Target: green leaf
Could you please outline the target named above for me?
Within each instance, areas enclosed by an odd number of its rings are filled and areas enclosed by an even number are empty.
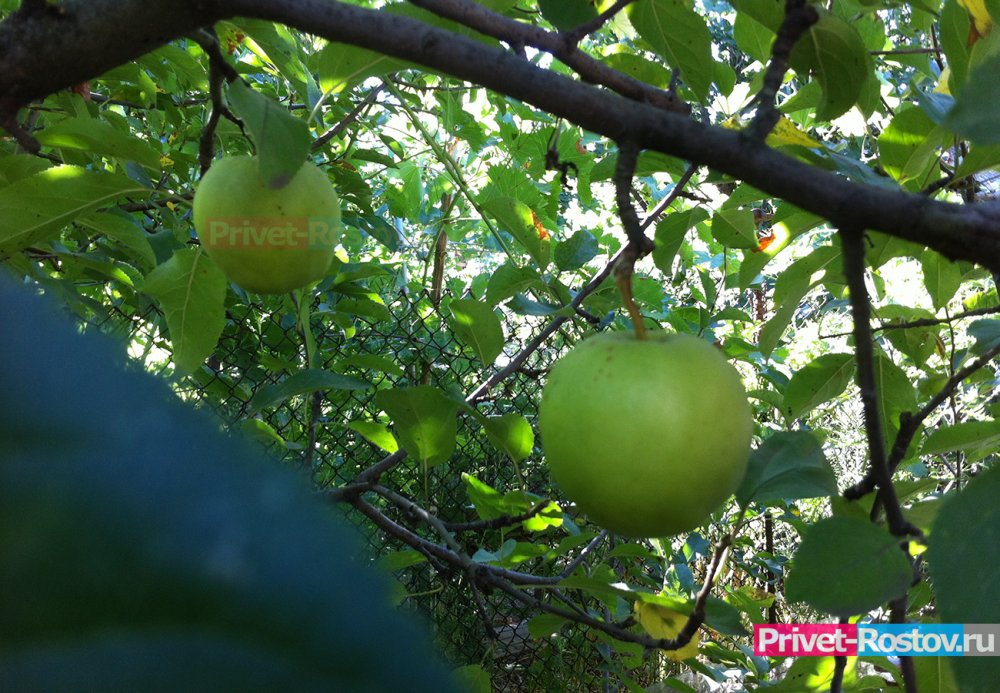
[[[397,437],[408,454],[427,467],[435,466],[447,461],[453,453],[456,441],[458,404],[440,390],[430,386],[407,387],[379,391],[375,397],[375,403],[391,417],[395,426]]]
[[[1000,56],[991,56],[971,70],[967,82],[957,94],[955,105],[946,118],[945,125],[954,131],[980,145],[1000,144],[1000,115],[995,108],[991,107],[1000,97]]]
[[[105,212],[97,212],[78,217],[77,223],[113,240],[125,248],[131,256],[139,261],[139,266],[144,269],[152,269],[156,264],[156,257],[147,233],[128,217]]]
[[[141,140],[114,127],[108,122],[91,118],[68,118],[47,126],[34,135],[41,145],[52,147],[83,150],[98,155],[133,161],[157,172],[161,169],[160,153]]]
[[[1000,557],[1000,543],[994,539],[1000,535],[1000,468],[993,468],[972,479],[963,491],[948,496],[938,514],[929,538],[927,558],[941,620],[945,623],[1000,623],[1000,573],[996,570]],[[962,691],[992,691],[1000,678],[1000,659],[993,657],[957,657],[949,660]]]
[[[532,618],[528,624],[528,631],[532,638],[539,639],[547,638],[559,632],[564,625],[569,623],[568,619],[554,614],[542,613]]]
[[[670,72],[663,64],[652,61],[639,55],[625,52],[617,52],[604,57],[602,61],[610,67],[656,87],[667,90],[671,79]]]
[[[672,276],[674,259],[682,244],[683,240],[689,229],[708,218],[708,213],[702,206],[682,211],[671,213],[656,225],[655,234],[655,247],[653,253],[653,259],[656,267],[668,276]]]
[[[822,87],[822,98],[815,117],[819,120],[831,120],[848,111],[857,101],[867,77],[869,65],[868,54],[861,37],[853,26],[837,16],[821,11],[820,19],[797,42],[791,54],[791,63],[799,74],[811,73]]]
[[[0,473],[0,582],[6,596],[0,600],[0,675],[5,690],[43,691],[268,690],[412,691],[415,681],[430,691],[458,691],[429,647],[429,634],[388,604],[388,578],[356,559],[362,544],[299,474],[263,455],[258,445],[220,433],[219,418],[180,400],[168,384],[136,367],[115,367],[124,361],[123,346],[81,330],[58,308],[5,281],[0,288],[0,435],[4,450]],[[386,641],[406,643],[387,666],[383,646]]]
[[[784,18],[784,3],[780,0],[732,0],[731,4],[741,14],[750,17],[768,29],[773,34],[777,33]]]
[[[171,259],[155,268],[145,279],[140,289],[156,299],[166,319],[173,349],[173,360],[180,373],[190,373],[197,369],[213,351],[225,325],[225,299],[228,282],[225,276],[201,248],[185,248],[175,252]]]
[[[928,176],[938,163],[939,149],[945,134],[942,129],[937,127],[920,108],[911,106],[898,109],[889,125],[878,138],[879,152],[879,160],[886,172],[902,184],[913,180],[918,188],[926,184]]]
[[[449,304],[450,317],[448,322],[452,330],[463,343],[471,347],[483,363],[489,367],[503,350],[505,339],[500,321],[490,304],[473,299],[454,299]]]
[[[256,143],[260,179],[267,188],[278,189],[284,187],[302,166],[309,152],[309,130],[305,121],[291,115],[284,107],[256,92],[238,79],[228,86],[228,99],[235,112],[244,122]]]
[[[920,656],[913,659],[916,676],[917,689],[923,693],[961,693],[956,682],[950,663],[951,657]]]
[[[506,304],[509,309],[518,314],[545,317],[560,315],[569,316],[573,314],[573,309],[569,306],[561,306],[535,301],[528,299],[522,294],[517,294],[513,299]]]
[[[723,634],[738,636],[747,636],[749,631],[743,626],[741,614],[735,607],[725,601],[711,595],[706,602],[706,624],[713,629]]]
[[[407,63],[377,52],[341,43],[330,43],[320,52],[317,64],[319,75],[319,86],[323,91],[338,94],[371,77],[379,77],[405,68]]]
[[[909,561],[900,547],[900,539],[892,536],[886,530],[863,519],[843,517],[822,519],[810,528],[793,558],[793,565],[786,580],[786,594],[789,602],[804,602],[821,611],[840,617],[847,617],[863,614],[905,593],[913,577]]]
[[[865,254],[867,263],[874,269],[879,268],[891,259],[898,257],[913,257],[919,259],[924,251],[924,247],[915,243],[903,240],[893,236],[876,232],[870,232],[866,234],[869,240],[866,246]]]
[[[560,31],[567,31],[599,16],[593,0],[538,0],[538,6],[543,17]]]
[[[734,22],[733,37],[739,47],[749,56],[763,64],[767,64],[770,58],[772,45],[776,36],[773,31],[744,11],[740,11],[737,15]]]
[[[148,193],[147,189],[120,175],[88,171],[80,167],[66,165],[53,167],[17,181],[0,190],[0,256],[12,254],[24,248],[49,240],[77,216],[129,194]]]
[[[417,565],[421,565],[427,561],[426,556],[413,549],[404,549],[406,550],[395,551],[381,556],[376,563],[379,569],[391,572],[399,571]]]
[[[781,410],[787,421],[791,422],[805,415],[818,406],[840,395],[851,381],[855,373],[854,358],[852,354],[825,354],[811,361],[794,374],[785,392]]]
[[[715,213],[712,219],[711,229],[713,237],[724,246],[734,248],[758,248],[758,241],[756,227],[752,211],[748,209],[722,209]]]
[[[563,271],[569,271],[581,268],[596,256],[601,249],[596,238],[589,230],[581,229],[565,240],[557,243],[554,253],[554,260],[557,267]]]
[[[742,263],[740,267],[739,284],[742,289],[750,286],[767,264],[796,238],[807,231],[823,223],[823,219],[786,203],[783,203],[774,217],[770,232],[774,234],[774,238],[767,248],[758,252],[754,249],[744,252]]]
[[[838,489],[835,475],[816,438],[810,433],[799,431],[776,433],[765,440],[763,444],[751,453],[746,475],[735,496],[742,507],[752,502],[761,503],[828,496],[836,494]]]
[[[928,436],[921,449],[920,455],[933,455],[960,450],[977,459],[1000,449],[1000,421],[966,421],[948,426],[943,426],[935,430]]]
[[[0,187],[6,186],[18,180],[34,175],[52,167],[52,163],[43,158],[27,154],[12,154],[0,157]]]
[[[335,307],[336,311],[369,318],[377,322],[389,322],[392,318],[392,314],[388,308],[382,303],[366,297],[362,297],[356,298],[346,297],[337,302]]]
[[[266,422],[259,419],[252,418],[243,420],[239,427],[242,432],[248,439],[253,440],[262,445],[267,446],[275,444],[285,446],[285,441],[273,427]]]
[[[831,657],[808,656],[796,658],[782,677],[781,681],[766,687],[768,693],[826,693],[830,691],[835,671],[835,659]],[[856,678],[857,659],[849,657],[844,674],[844,686],[842,690],[861,693],[871,689],[863,688],[855,688],[851,684]],[[879,684],[874,690],[879,690],[884,687],[884,680],[880,679]]]
[[[899,429],[900,415],[904,412],[914,412],[917,407],[915,386],[906,373],[883,353],[878,353],[875,359],[874,367],[879,407],[886,441],[893,441]]]
[[[528,252],[541,271],[547,268],[550,258],[551,242],[547,235],[543,238],[534,222],[533,212],[528,206],[512,197],[493,197],[482,204],[482,208],[499,222]]]
[[[951,261],[936,252],[926,249],[919,258],[923,273],[924,284],[932,300],[935,310],[940,310],[946,306],[956,294],[962,282],[963,271],[959,264]]]
[[[496,269],[489,278],[486,291],[486,301],[489,305],[494,306],[517,294],[524,292],[530,288],[541,284],[541,278],[537,271],[529,267],[517,267],[508,261]]]
[[[973,145],[970,149],[968,154],[964,158],[956,171],[955,176],[956,180],[969,176],[975,173],[993,168],[1000,165],[1000,144],[995,145]]]
[[[285,26],[262,20],[240,17],[234,23],[252,39],[253,43],[248,42],[248,46],[261,59],[274,65],[280,75],[292,83],[303,101],[310,101],[307,85],[311,78],[302,62],[302,47],[294,34]]]
[[[970,18],[966,9],[961,6],[957,0],[946,0],[941,10],[939,28],[941,45],[947,59],[947,63],[950,69],[950,75],[948,85],[952,94],[957,94],[965,83],[969,67],[970,51],[968,43],[970,28]]]
[[[977,341],[971,348],[972,352],[978,355],[982,355],[988,351],[1000,345],[1000,320],[983,319],[975,321],[968,326],[968,334]]]
[[[526,512],[533,506],[534,502],[528,495],[520,491],[515,491],[505,494],[500,494],[496,489],[468,473],[463,473],[462,477],[468,496],[480,518],[488,520],[493,519],[506,515],[514,515]]]
[[[829,273],[839,269],[841,261],[840,249],[832,246],[824,246],[814,249],[810,254],[796,260],[779,275],[775,285],[774,302],[778,307],[771,319],[760,329],[759,346],[762,354],[769,356],[773,351],[795,313],[801,300],[813,287],[822,282]],[[745,260],[744,265],[749,264],[750,260]]]
[[[922,366],[935,351],[937,343],[937,336],[941,329],[940,325],[930,325],[925,327],[909,327],[905,329],[891,329],[885,330],[881,333],[894,347],[912,359],[916,365]],[[930,311],[891,304],[878,309],[878,315],[881,322],[889,325],[923,319],[933,319],[933,315]]]
[[[273,407],[287,399],[296,396],[329,389],[352,391],[371,389],[372,385],[366,381],[350,376],[343,375],[320,369],[304,369],[277,383],[265,385],[259,390],[250,403],[250,412],[254,413],[266,408]]]
[[[358,420],[347,423],[347,427],[356,432],[371,443],[391,454],[395,452],[400,448],[395,438],[385,425],[372,421]]]
[[[452,674],[457,686],[468,693],[491,693],[493,689],[491,674],[478,664],[473,664],[460,667],[454,670]],[[496,4],[499,0],[491,0]]]
[[[701,102],[707,100],[715,72],[711,35],[704,18],[692,9],[690,0],[645,0],[628,5],[626,12],[634,28],[673,69],[680,70],[682,81],[688,85]]]
[[[373,370],[389,374],[398,377],[402,377],[404,373],[403,369],[391,358],[375,354],[351,354],[337,361],[336,366],[339,370],[345,367],[352,367],[364,370]]]
[[[534,444],[534,434],[530,424],[522,415],[515,413],[494,417],[488,417],[484,416],[480,418],[489,439],[499,450],[505,453],[515,462],[519,462],[527,458],[532,452]]]

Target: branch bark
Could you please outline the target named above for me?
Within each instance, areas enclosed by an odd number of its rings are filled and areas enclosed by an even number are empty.
[[[0,25],[0,111],[12,112],[31,101],[96,76],[210,22],[240,15],[276,21],[335,41],[367,48],[433,68],[523,101],[616,141],[631,140],[642,148],[659,151],[723,172],[842,226],[880,231],[930,247],[953,260],[967,260],[1000,272],[1000,204],[987,203],[965,206],[937,202],[918,195],[851,182],[835,173],[820,170],[759,143],[748,142],[745,135],[697,122],[687,117],[554,73],[504,50],[405,17],[330,1],[290,0],[277,4],[268,0],[190,0],[184,3],[158,0],[66,0],[63,15],[11,16]]]

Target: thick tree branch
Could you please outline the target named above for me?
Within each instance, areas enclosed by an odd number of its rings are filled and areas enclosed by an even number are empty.
[[[516,21],[469,0],[409,0],[413,4],[424,8],[444,18],[451,19],[482,33],[513,45],[528,46],[547,52],[574,70],[586,81],[605,86],[628,98],[651,103],[658,107],[686,115],[690,112],[690,107],[676,98],[673,91],[660,90],[616,70],[580,51],[577,46],[580,39],[579,31],[588,30],[585,26],[564,34],[554,33]],[[617,13],[621,8],[616,6],[608,9]]]
[[[188,0],[175,2],[143,0],[63,0],[59,5],[59,12],[16,13],[0,24],[0,113],[16,111],[30,102],[95,77],[223,17],[222,3],[215,0]]]
[[[968,260],[1000,272],[1000,204],[990,203],[962,206],[938,202],[919,195],[856,183],[749,141],[744,134],[698,123],[678,114],[621,96],[549,71],[507,52],[406,17],[329,1],[296,0],[274,3],[267,0],[231,0],[225,4],[208,0],[177,3],[164,0],[77,0],[64,3],[67,14],[63,18],[36,17],[20,20],[13,16],[0,25],[0,110],[7,110],[93,77],[214,20],[238,14],[275,21],[336,41],[364,47],[430,67],[518,99],[617,141],[632,139],[642,148],[663,152],[744,180],[771,195],[843,225],[880,231],[930,247],[951,259]]]

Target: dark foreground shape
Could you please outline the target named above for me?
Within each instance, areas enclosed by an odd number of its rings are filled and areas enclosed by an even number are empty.
[[[164,383],[125,364],[121,349],[100,337],[80,334],[41,299],[0,277],[0,688],[6,691],[309,690],[342,691],[457,690],[430,650],[425,633],[388,605],[386,579],[358,561],[358,546],[303,481],[244,442],[226,439],[212,419],[181,404]]]

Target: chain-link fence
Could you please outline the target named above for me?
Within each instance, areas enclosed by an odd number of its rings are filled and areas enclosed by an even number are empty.
[[[302,369],[306,358],[302,330],[291,310],[270,311],[260,304],[238,304],[229,308],[225,330],[206,367],[177,383],[179,395],[215,412],[231,430],[239,429],[259,440],[276,456],[297,467],[305,467],[319,490],[346,483],[387,454],[349,427],[350,422],[377,420],[381,411],[374,398],[378,389],[428,384],[465,395],[518,352],[547,323],[544,318],[504,314],[505,348],[495,365],[485,369],[448,328],[443,309],[434,306],[427,296],[400,293],[386,299],[385,311],[373,317],[346,314],[339,306],[317,301],[311,314],[311,329],[317,345],[315,367],[370,383],[365,389],[332,389],[294,394],[272,405],[274,388]],[[455,665],[480,662],[491,675],[495,691],[620,690],[621,659],[584,629],[569,625],[550,638],[531,639],[527,625],[533,614],[503,594],[476,595],[465,574],[441,572],[425,562],[395,572],[401,586],[400,603],[425,615],[438,646]],[[476,520],[462,474],[470,474],[501,492],[522,488],[543,497],[550,495],[548,476],[541,464],[538,446],[518,470],[505,455],[491,445],[481,427],[470,417],[460,414],[456,450],[448,462],[428,470],[408,459],[384,476],[383,483],[417,500],[446,523]],[[583,335],[569,322],[478,405],[484,415],[522,414],[534,427],[537,403],[546,371],[566,346]],[[99,320],[101,329],[128,336],[133,354],[150,362],[169,359],[169,342],[163,320],[152,305],[137,313],[114,309]],[[365,539],[368,558],[376,560],[408,548],[377,530],[360,512],[341,509]],[[465,536],[470,554],[481,546],[495,550],[506,540],[540,541],[517,527]],[[435,538],[392,506],[380,505],[380,510],[413,531]],[[630,672],[631,678],[648,683],[652,665],[646,661]],[[558,569],[553,563],[525,563],[526,569],[554,576]],[[483,622],[489,620],[494,638]]]

